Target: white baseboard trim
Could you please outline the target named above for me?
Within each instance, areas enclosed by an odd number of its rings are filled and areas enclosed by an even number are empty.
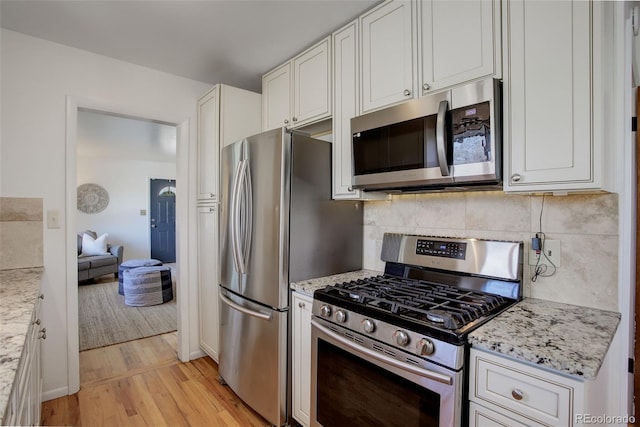
[[[51,390],[43,391],[41,397],[42,402],[44,402],[68,395],[68,391],[69,391],[68,387],[64,386],[66,387],[62,387],[55,389]]]
[[[189,361],[192,360],[194,360],[208,355],[200,349],[195,351],[194,351],[189,354]],[[182,362],[186,362],[188,361],[184,361]]]

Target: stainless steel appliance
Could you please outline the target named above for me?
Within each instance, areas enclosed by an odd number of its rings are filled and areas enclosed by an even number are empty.
[[[312,313],[312,381],[311,425],[324,427],[347,425],[356,427],[389,426],[445,427],[466,425],[465,395],[466,383],[467,334],[522,298],[522,263],[523,243],[392,234],[384,234],[381,258],[386,262],[384,275],[350,282],[338,283],[315,292]]]
[[[360,202],[331,201],[331,144],[282,129],[277,129],[250,137],[222,149],[222,190],[220,233],[221,237],[220,334],[219,372],[222,380],[228,384],[237,395],[272,424],[278,426],[288,424],[291,412],[289,323],[290,282],[360,269],[362,261],[362,207]]]
[[[449,189],[477,189],[500,188],[502,173],[501,112],[501,101],[500,81],[493,79],[483,79],[351,119],[354,176],[352,183],[354,188],[391,192],[412,192]]]

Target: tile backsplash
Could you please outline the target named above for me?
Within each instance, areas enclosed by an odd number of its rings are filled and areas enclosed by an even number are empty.
[[[384,263],[379,259],[384,232],[394,232],[436,236],[469,237],[504,240],[525,241],[523,277],[525,296],[566,303],[617,311],[618,215],[618,199],[616,194],[552,196],[508,195],[498,191],[482,192],[427,194],[394,196],[391,201],[373,201],[365,203],[364,216],[364,269],[384,270]],[[528,250],[531,239],[541,229],[547,238],[560,241],[560,265],[552,277],[538,277],[536,281],[532,282],[533,267],[528,266]]]
[[[0,197],[0,270],[22,268],[43,267],[43,201],[39,198],[22,198]]]

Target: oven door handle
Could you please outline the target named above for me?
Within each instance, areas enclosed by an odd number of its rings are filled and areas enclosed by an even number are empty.
[[[395,359],[378,353],[369,349],[360,346],[341,336],[335,334],[329,329],[311,319],[311,324],[321,332],[350,349],[362,355],[370,357],[388,365],[392,366],[422,377],[449,385],[453,385],[453,379],[451,376],[431,371],[426,370],[410,365],[404,363]]]

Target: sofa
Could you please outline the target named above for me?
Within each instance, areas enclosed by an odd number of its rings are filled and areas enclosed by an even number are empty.
[[[123,262],[123,246],[119,245],[113,245],[106,243],[107,233],[97,237],[97,233],[91,230],[87,230],[77,233],[77,251],[78,273],[78,281],[83,282],[101,276],[109,274],[114,274],[115,279],[117,279],[120,264]],[[83,241],[90,247],[83,250]],[[90,246],[87,242],[91,242]]]

